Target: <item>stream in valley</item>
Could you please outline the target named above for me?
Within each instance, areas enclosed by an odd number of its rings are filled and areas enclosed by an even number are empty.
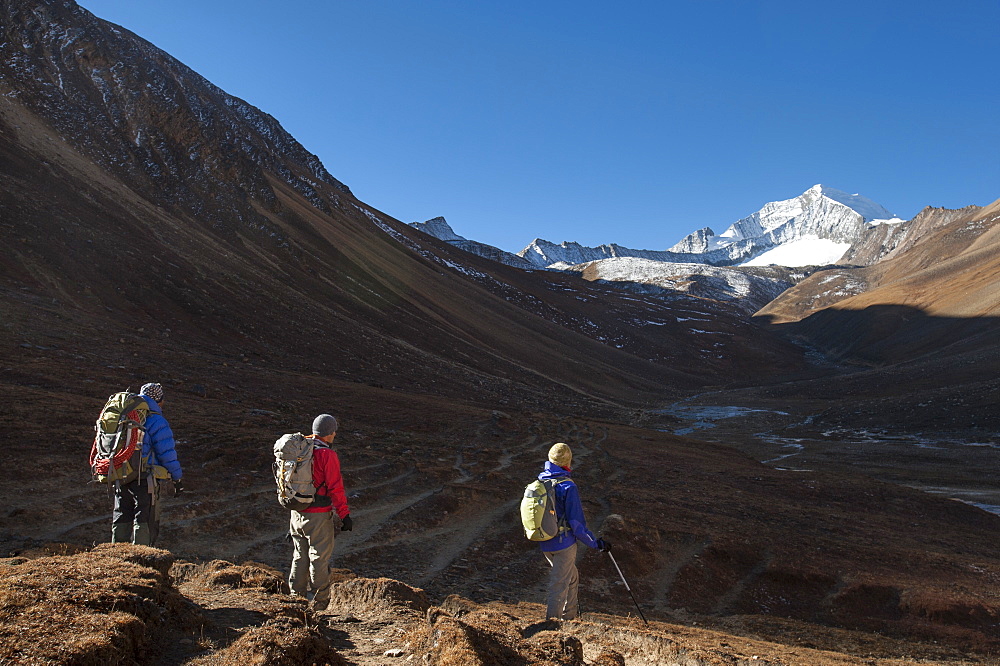
[[[998,438],[986,440],[932,434],[878,431],[861,428],[820,426],[815,424],[816,414],[793,414],[785,411],[742,406],[693,404],[698,395],[656,411],[680,421],[664,431],[681,436],[710,440],[731,446],[747,453],[765,465],[792,473],[817,470],[862,473],[877,479],[907,486],[967,503],[1000,516],[1000,443]]]

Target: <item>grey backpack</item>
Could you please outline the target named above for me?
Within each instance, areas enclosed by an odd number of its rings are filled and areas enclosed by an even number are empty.
[[[317,494],[317,489],[313,484],[312,464],[314,450],[317,446],[326,447],[325,443],[315,438],[307,438],[300,433],[284,434],[275,443],[273,449],[274,455],[273,472],[277,487],[277,496],[279,504],[286,509],[300,511],[315,506],[329,506],[329,498]]]

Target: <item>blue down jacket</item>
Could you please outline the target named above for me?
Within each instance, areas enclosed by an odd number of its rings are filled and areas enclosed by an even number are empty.
[[[143,443],[143,457],[148,459],[150,465],[160,465],[166,468],[174,481],[179,480],[184,476],[176,453],[174,436],[167,420],[163,417],[161,409],[155,401],[148,396],[142,395],[143,399],[147,402],[150,412],[145,422],[146,432]]]
[[[557,551],[568,547],[578,540],[590,548],[597,548],[597,541],[594,535],[587,527],[578,490],[575,484],[571,479],[555,485],[556,512],[559,518],[564,519],[570,529],[549,540],[540,543],[540,550],[545,551]],[[570,478],[570,473],[565,469],[547,460],[544,471],[537,476],[539,480]]]

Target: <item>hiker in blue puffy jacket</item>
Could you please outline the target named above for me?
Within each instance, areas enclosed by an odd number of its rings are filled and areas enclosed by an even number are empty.
[[[142,455],[144,461],[143,472],[138,479],[127,483],[115,482],[115,493],[112,526],[112,542],[127,542],[150,546],[154,545],[159,531],[160,515],[160,481],[169,478],[173,480],[174,495],[179,494],[183,487],[182,479],[183,473],[176,454],[174,438],[170,425],[162,414],[160,404],[164,399],[162,386],[157,383],[147,383],[140,390],[140,395],[145,399],[150,411],[144,424],[145,432]]]
[[[611,551],[611,544],[604,540],[596,538],[587,527],[577,486],[570,478],[572,455],[570,447],[564,443],[556,443],[550,448],[544,470],[538,476],[539,480],[556,480],[554,487],[556,512],[560,527],[559,535],[540,544],[540,548],[552,568],[550,573],[546,615],[546,619],[572,620],[577,616],[579,575],[576,565],[577,542],[603,552]]]

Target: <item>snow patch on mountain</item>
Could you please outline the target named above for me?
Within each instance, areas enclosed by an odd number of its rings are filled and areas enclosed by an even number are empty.
[[[743,266],[759,266],[776,265],[792,267],[832,264],[837,262],[852,245],[847,242],[838,242],[831,240],[810,236],[788,242],[766,251],[741,264]]]
[[[681,293],[698,298],[732,302],[748,312],[755,312],[804,277],[807,271],[795,268],[828,266],[842,260],[857,246],[874,243],[905,228],[903,221],[869,198],[817,184],[795,198],[767,203],[761,209],[731,224],[719,235],[708,226],[691,233],[668,250],[638,250],[611,243],[591,248],[569,240],[558,244],[538,238],[516,255],[459,236],[441,216],[412,226],[462,249],[517,267],[579,272],[585,279],[606,281],[643,295],[664,296]]]
[[[587,262],[619,257],[630,257],[669,262],[681,262],[690,261],[690,258],[679,252],[631,249],[615,244],[607,244],[596,247],[589,247],[570,241],[559,244],[537,238],[517,254],[538,268],[551,268],[556,264],[574,265]]]
[[[691,260],[719,265],[725,264],[762,265],[756,258],[774,248],[794,244],[795,248],[769,257],[763,264],[789,262],[783,265],[809,265],[801,262],[830,263],[837,261],[852,244],[862,238],[870,224],[894,219],[893,214],[877,203],[858,194],[849,194],[819,183],[796,198],[767,203],[758,211],[734,223],[720,235],[711,235],[704,229],[690,234],[673,247],[673,251],[692,251]],[[724,253],[734,261],[719,262],[719,255]]]
[[[866,218],[866,220],[885,219],[894,217],[889,211],[879,204],[859,194],[847,194],[839,190],[829,187],[821,185],[817,185],[810,189],[810,192],[818,190],[819,194],[832,199],[854,210]]]
[[[607,281],[634,292],[650,295],[685,293],[696,297],[731,302],[751,314],[768,303],[803,277],[786,269],[719,267],[704,264],[664,262],[632,257],[619,257],[574,265],[565,270],[580,272],[585,279]]]

